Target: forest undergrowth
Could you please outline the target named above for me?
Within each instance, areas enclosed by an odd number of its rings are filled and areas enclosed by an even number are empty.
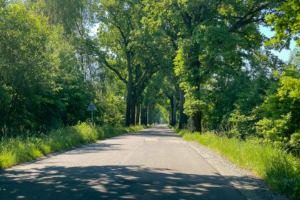
[[[29,161],[47,154],[55,152],[72,148],[80,145],[93,143],[99,140],[111,137],[144,129],[151,126],[142,126],[142,125],[126,127],[117,127],[93,126],[88,123],[80,123],[75,126],[71,126],[58,129],[50,132],[49,134],[36,137],[35,136],[29,137],[24,137],[20,136],[15,138],[3,138],[0,144],[0,169],[4,169],[23,162]]]
[[[182,130],[175,128],[175,132],[180,135],[183,139],[197,141],[201,144],[206,146],[221,155],[227,158],[232,162],[242,167],[252,171],[256,175],[262,178],[269,186],[271,188],[280,193],[285,194],[295,199],[300,199],[300,159],[285,151],[276,148],[271,145],[264,145],[258,144],[254,141],[250,140],[245,141],[235,137],[231,138],[226,137],[226,135],[221,136],[221,137],[214,132],[208,131],[202,134],[198,132],[192,133],[187,130]]]

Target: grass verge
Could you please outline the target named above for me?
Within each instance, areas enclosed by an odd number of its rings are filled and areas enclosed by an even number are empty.
[[[17,164],[37,158],[50,153],[68,149],[84,144],[92,143],[102,139],[108,138],[126,133],[137,131],[148,127],[146,126],[118,127],[101,127],[88,125],[87,123],[82,123],[75,126],[62,128],[55,131],[50,132],[49,134],[38,137],[30,137],[24,138],[20,137],[16,138],[4,139],[0,142],[0,169],[7,168]]]
[[[187,130],[176,130],[174,131],[186,140],[192,140],[197,141],[201,144],[206,146],[221,155],[227,158],[232,162],[244,168],[251,170],[252,172],[260,177],[274,190],[287,195],[295,199],[300,199],[300,159],[293,156],[285,151],[277,149],[270,145],[263,145],[257,144],[251,141],[245,141],[235,138],[220,137],[210,131],[202,134],[198,133],[191,133]]]

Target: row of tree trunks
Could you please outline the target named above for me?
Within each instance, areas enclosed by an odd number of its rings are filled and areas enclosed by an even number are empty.
[[[136,105],[136,102],[132,101],[130,109],[130,123],[131,125],[135,125],[139,124],[140,120],[138,119],[141,119],[141,124],[145,124],[145,125],[154,123],[152,117],[153,113],[153,109],[154,109],[149,103],[147,106],[146,110],[146,121],[142,122],[143,120],[143,116],[142,112],[145,112],[141,107],[145,107],[146,106]],[[184,109],[183,106],[185,101],[185,97],[184,96],[185,92],[183,90],[179,89],[180,105],[180,111],[179,128],[182,129],[187,123],[188,116],[183,113]],[[170,99],[171,111],[169,123],[172,127],[176,125],[176,97],[177,96],[173,95],[168,99]],[[132,100],[135,99],[133,94],[132,99]]]
[[[146,105],[136,105],[136,102],[132,102],[130,112],[131,110],[130,117],[130,125],[138,125],[141,121],[141,124],[145,125],[149,124],[153,124],[155,120],[154,121],[153,116],[154,106],[149,103]],[[176,112],[176,107],[175,109],[175,114]],[[175,102],[176,100],[174,96]],[[140,119],[142,120],[139,120]]]
[[[149,104],[147,105],[146,114],[146,119],[141,112],[143,112],[143,107],[142,110],[140,105],[136,105],[135,99],[135,95],[134,93],[131,97],[132,101],[130,107],[130,125],[138,125],[141,118],[141,124],[147,125],[148,124],[152,124],[153,122],[152,116],[153,110],[154,108]],[[180,88],[179,87],[180,107],[179,128],[182,129],[187,123],[188,116],[183,113],[184,109],[183,104],[184,106],[185,98],[184,96],[185,92]],[[176,125],[176,97],[174,94],[168,99],[170,99],[171,111],[169,123],[172,127]],[[195,132],[196,131],[198,131],[202,128],[200,127],[201,128],[196,128]],[[147,121],[143,121],[143,116],[146,120]],[[194,125],[190,127],[199,127]]]

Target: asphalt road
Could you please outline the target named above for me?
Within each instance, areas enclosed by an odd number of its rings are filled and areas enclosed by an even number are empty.
[[[35,199],[40,200],[49,199],[53,200],[82,199],[152,199],[174,200],[179,199],[201,199],[242,200],[246,199],[240,192],[228,184],[228,182],[187,143],[165,125],[158,125],[158,126],[129,134],[119,136],[79,148],[64,152],[48,156],[42,159],[10,168],[0,172],[0,200],[13,199]]]

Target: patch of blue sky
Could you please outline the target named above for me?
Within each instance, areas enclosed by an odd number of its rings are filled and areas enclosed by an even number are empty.
[[[280,51],[272,50],[272,52],[273,54],[278,56],[281,59],[286,62],[289,60],[291,52],[293,51],[296,46],[296,43],[293,39],[290,44],[290,50],[284,49],[283,50],[279,52]],[[275,33],[273,30],[272,32],[270,27],[266,27],[260,26],[260,29],[261,33],[270,38],[274,36],[275,34]]]

